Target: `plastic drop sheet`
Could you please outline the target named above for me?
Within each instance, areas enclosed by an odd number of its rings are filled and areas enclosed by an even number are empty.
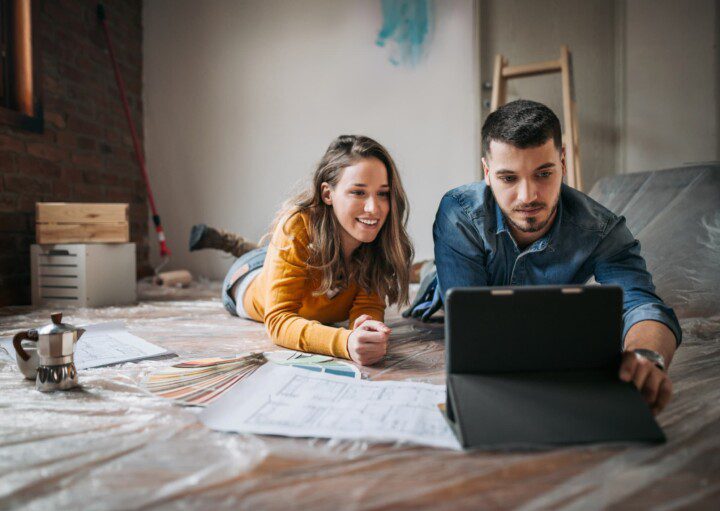
[[[669,442],[656,446],[612,444],[569,447],[536,452],[460,452],[412,446],[215,433],[201,426],[194,412],[145,393],[138,384],[148,372],[179,360],[153,360],[79,372],[81,390],[46,394],[36,392],[13,365],[0,361],[0,509],[381,509],[406,508],[459,509],[698,509],[717,508],[720,501],[720,314],[718,289],[720,168],[708,166],[661,172],[620,176],[598,183],[591,195],[627,218],[631,229],[640,240],[661,297],[677,309],[685,339],[670,368],[675,397],[658,418]],[[229,316],[220,305],[218,283],[199,282],[186,289],[155,288],[145,282],[140,285],[141,302],[135,306],[65,310],[65,320],[73,325],[123,319],[132,333],[177,353],[183,359],[273,349],[262,325]],[[376,367],[361,369],[366,377],[444,383],[443,326],[400,319],[396,310],[387,317],[394,331],[387,359]],[[0,308],[0,336],[48,323],[50,309]]]

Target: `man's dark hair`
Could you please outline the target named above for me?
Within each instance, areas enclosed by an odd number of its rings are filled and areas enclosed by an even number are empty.
[[[543,144],[552,137],[556,149],[560,151],[562,147],[562,139],[561,128],[559,120],[552,110],[540,103],[528,100],[516,100],[500,107],[488,116],[482,128],[482,156],[485,157],[489,152],[490,141],[494,141],[507,143],[521,149],[537,147]]]

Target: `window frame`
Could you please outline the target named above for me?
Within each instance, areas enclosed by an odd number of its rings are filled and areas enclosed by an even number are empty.
[[[38,2],[33,0],[0,0],[3,38],[2,71],[4,84],[7,88],[0,109],[0,124],[42,134],[44,129],[43,112],[41,99],[40,60],[37,33],[33,28],[38,26]]]

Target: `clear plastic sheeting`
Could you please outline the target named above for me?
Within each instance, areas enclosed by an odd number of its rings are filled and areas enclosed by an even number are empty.
[[[38,393],[13,365],[0,362],[0,509],[376,509],[380,508],[491,509],[649,509],[717,508],[720,501],[720,312],[707,304],[718,299],[720,249],[710,227],[720,201],[717,168],[705,167],[668,172],[673,184],[665,185],[662,173],[621,176],[599,183],[592,194],[627,217],[631,228],[641,240],[662,297],[678,309],[685,338],[669,370],[674,383],[674,399],[658,419],[669,440],[664,445],[590,445],[535,452],[458,452],[423,447],[216,433],[201,426],[193,410],[177,406],[143,392],[138,383],[151,370],[180,360],[155,360],[79,372],[82,389],[50,394]],[[123,319],[132,333],[173,351],[184,359],[273,349],[262,325],[229,316],[220,304],[218,283],[200,282],[187,289],[161,289],[144,282],[140,287],[141,302],[135,306],[63,311],[65,320],[75,325]],[[376,367],[361,369],[366,377],[444,383],[443,326],[400,319],[396,310],[387,317],[394,331],[387,359]],[[50,310],[13,307],[0,309],[0,336],[48,323]],[[660,191],[675,185],[676,191],[651,199],[654,186]],[[708,254],[684,254],[705,246]],[[676,202],[685,193],[688,203]]]
[[[629,229],[641,243],[642,251],[659,295],[674,308],[679,317],[705,317],[720,312],[720,163],[691,166],[661,171],[626,174],[604,179],[597,183],[590,195],[617,214],[626,216]]]

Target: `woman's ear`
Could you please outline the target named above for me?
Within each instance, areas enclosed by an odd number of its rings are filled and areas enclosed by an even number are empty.
[[[331,192],[332,191],[331,187],[327,182],[323,182],[322,184],[321,182],[321,196],[322,200],[325,204],[330,206],[332,205],[332,201]]]

